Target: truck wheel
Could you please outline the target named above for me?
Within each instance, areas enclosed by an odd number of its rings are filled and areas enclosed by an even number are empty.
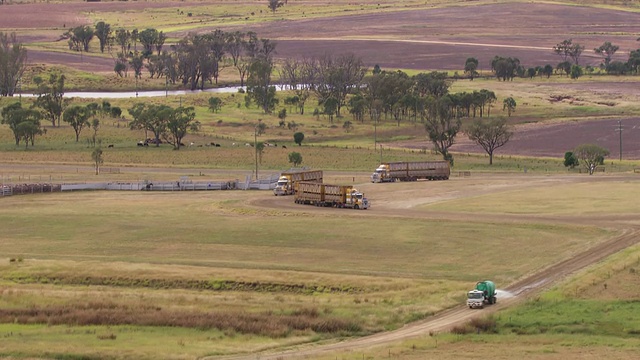
[[[358,207],[360,206],[356,205],[355,204],[354,209],[358,210],[360,208]]]

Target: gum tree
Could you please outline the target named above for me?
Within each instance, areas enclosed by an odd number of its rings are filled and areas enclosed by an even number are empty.
[[[23,44],[18,42],[17,38],[15,33],[8,34],[6,33],[0,32],[0,96],[13,96],[26,67],[27,57],[27,51]]]
[[[492,165],[493,161],[493,155],[495,150],[507,144],[513,134],[505,118],[499,118],[486,121],[481,120],[477,120],[473,122],[467,131],[468,138],[482,147],[489,156],[489,164]]]
[[[579,162],[587,171],[591,175],[594,173],[598,166],[604,164],[604,158],[609,155],[609,150],[594,144],[581,144],[576,147],[573,151],[573,155],[577,158]]]

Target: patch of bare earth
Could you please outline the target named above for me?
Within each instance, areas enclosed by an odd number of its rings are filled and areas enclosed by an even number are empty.
[[[340,54],[349,52],[361,57],[369,67],[378,64],[384,68],[438,69],[461,70],[467,57],[477,57],[480,71],[490,71],[490,61],[495,55],[517,57],[526,66],[555,64],[563,60],[552,52],[552,46],[569,37],[586,47],[580,64],[598,65],[603,58],[590,50],[609,40],[621,47],[614,59],[623,60],[630,50],[638,47],[636,39],[640,29],[640,13],[635,13],[597,8],[544,4],[507,3],[474,5],[354,15],[337,15],[329,18],[276,21],[255,25],[227,27],[222,30],[256,31],[260,37],[278,40],[277,57],[319,56],[328,53]],[[126,2],[39,4],[31,4],[4,6],[0,14],[0,26],[4,29],[55,29],[62,32],[66,28],[90,23],[88,12],[111,12],[149,8],[203,5],[214,2]],[[39,57],[51,63],[64,63],[65,59],[54,53],[48,52]],[[95,65],[105,67],[104,71],[112,71],[112,64]],[[36,37],[28,40],[43,40]],[[179,37],[181,33],[170,34]]]

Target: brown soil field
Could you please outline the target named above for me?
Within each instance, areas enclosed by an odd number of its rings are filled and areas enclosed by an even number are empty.
[[[474,5],[360,15],[344,15],[331,18],[267,23],[250,29],[263,37],[278,40],[277,56],[317,56],[326,53],[338,54],[352,52],[361,57],[369,65],[379,64],[383,68],[431,69],[436,70],[461,70],[467,57],[476,57],[479,61],[479,70],[490,71],[490,60],[495,56],[518,57],[525,66],[553,64],[563,61],[551,51],[554,45],[568,38],[585,46],[581,64],[599,65],[602,58],[591,50],[608,40],[620,46],[617,58],[625,60],[629,50],[639,48],[636,40],[640,31],[640,14],[611,10],[550,4],[532,4],[514,3],[502,4]]]
[[[614,59],[625,60],[629,50],[638,48],[637,38],[640,33],[640,13],[636,13],[597,8],[548,4],[505,3],[474,5],[356,15],[337,15],[331,18],[275,21],[244,27],[222,28],[226,30],[256,31],[259,36],[276,40],[278,44],[277,57],[318,56],[327,53],[339,54],[351,52],[361,57],[369,67],[378,64],[384,68],[396,68],[438,70],[461,70],[467,57],[477,57],[480,71],[490,71],[490,61],[495,55],[517,57],[526,66],[553,64],[563,61],[551,51],[554,45],[569,37],[586,47],[580,64],[598,66],[602,58],[591,50],[606,41],[610,41],[621,47]],[[203,2],[127,2],[40,4],[5,5],[0,13],[1,28],[9,30],[59,30],[61,35],[65,28],[91,23],[87,14],[96,11],[110,12],[163,7],[185,7],[207,4]],[[32,61],[65,64],[70,61],[68,55],[46,52],[38,54],[34,51],[30,53]],[[58,33],[44,32],[36,36],[32,35],[22,40],[27,43],[33,41],[55,41]],[[110,61],[95,61],[93,70],[111,72],[113,66]],[[182,37],[184,33],[168,33],[172,37]]]
[[[508,155],[563,158],[566,152],[581,144],[592,143],[604,147],[610,151],[609,159],[620,159],[620,136],[618,120],[593,120],[591,121],[577,121],[550,123],[534,123],[517,125],[512,138],[506,145],[496,150],[493,156]],[[630,160],[640,159],[640,118],[620,119],[622,126],[622,148],[623,159]],[[485,153],[481,147],[467,138],[464,134],[459,134],[455,144],[450,151],[464,153]],[[394,146],[417,149],[431,148],[432,144],[425,138],[424,141],[411,141],[395,143]]]

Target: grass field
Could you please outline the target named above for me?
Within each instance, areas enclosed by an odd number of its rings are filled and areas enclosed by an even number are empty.
[[[312,347],[396,329],[464,303],[467,292],[478,279],[493,279],[501,289],[638,226],[638,160],[605,159],[606,172],[589,177],[565,169],[559,156],[552,158],[496,154],[491,167],[485,154],[457,151],[450,181],[382,184],[369,184],[369,175],[381,161],[408,161],[441,158],[430,149],[422,123],[388,118],[378,123],[353,121],[347,109],[332,124],[326,116],[312,116],[317,100],[309,99],[304,116],[287,107],[287,122],[295,122],[306,137],[301,147],[293,143],[293,131],[279,125],[278,117],[244,105],[243,93],[108,100],[123,110],[124,119],[103,118],[97,134],[104,151],[103,173],[94,176],[88,142],[93,130],[84,130],[77,144],[70,126],[51,127],[28,148],[14,146],[12,132],[4,125],[0,125],[0,183],[144,181],[177,180],[186,175],[195,181],[244,179],[252,176],[255,164],[254,127],[260,119],[268,128],[257,140],[280,144],[266,149],[259,165],[261,177],[290,168],[287,155],[294,150],[303,154],[303,166],[325,170],[325,182],[355,184],[372,201],[372,209],[360,211],[306,207],[265,191],[151,192],[82,192],[0,197],[0,358],[93,359],[190,359],[241,354],[260,358],[260,351]],[[307,357],[319,359],[457,359],[462,358],[531,359],[640,358],[637,287],[640,283],[640,247],[634,246],[584,270],[510,308],[454,327],[452,333],[432,333],[384,346]],[[134,3],[140,10],[86,11],[72,15],[82,22],[106,21],[116,28],[133,24],[139,29],[150,27],[173,33],[167,45],[193,30],[234,29],[338,16],[490,4],[496,2],[420,1],[292,1],[272,14],[264,1],[189,3]],[[516,97],[519,106],[508,122],[518,127],[636,117],[640,115],[638,76],[613,77],[598,73],[573,80],[560,76],[502,82],[485,78],[454,81],[450,92],[492,90],[498,96],[490,117],[504,116],[502,99]],[[138,102],[195,107],[202,129],[184,140],[193,145],[174,151],[168,146],[141,148],[135,143],[151,135],[128,129],[128,109]],[[165,79],[118,78],[115,74],[34,63],[23,77],[22,92],[33,91],[32,77],[56,70],[67,74],[67,91],[165,90]],[[64,41],[55,41],[64,30],[58,23],[42,29],[18,29],[19,35],[39,39],[28,44],[29,49],[71,54]],[[575,0],[556,3],[639,12],[637,3],[621,0]],[[237,83],[237,74],[228,66],[221,73],[220,85]],[[224,106],[218,114],[206,110],[210,96],[220,96]],[[83,62],[111,60],[93,48]],[[71,99],[72,104],[102,103],[102,99]],[[94,6],[73,0],[56,3],[63,6]],[[0,98],[0,108],[19,99]],[[279,111],[288,92],[279,92]],[[353,122],[349,133],[342,127],[346,120]],[[34,100],[24,95],[20,99],[26,106]],[[628,36],[602,28],[607,35]],[[204,146],[212,141],[221,144],[219,148]],[[401,33],[384,37],[404,39]]]
[[[2,331],[10,335],[0,339],[5,356],[87,356],[135,358],[151,358],[160,352],[166,358],[194,357],[238,352],[240,341],[245,352],[290,344],[359,335],[395,328],[464,301],[464,292],[478,277],[491,278],[504,285],[612,235],[612,231],[579,224],[514,223],[504,227],[499,215],[492,220],[474,220],[472,214],[455,221],[430,220],[413,211],[398,212],[388,211],[413,195],[377,184],[363,185],[375,207],[365,212],[343,210],[337,218],[332,211],[311,214],[297,209],[264,209],[257,205],[273,198],[272,194],[251,192],[167,193],[90,192],[17,196],[3,199],[0,226],[12,229],[2,237],[3,248],[13,261],[0,266],[0,318],[21,319],[16,323],[2,325]],[[426,202],[434,191],[445,193],[481,185],[489,179],[472,179],[417,183]],[[504,202],[499,186],[485,203],[496,208]],[[562,184],[556,184],[557,191],[544,192],[542,202],[564,192]],[[261,320],[261,327],[248,328],[244,322],[247,316]],[[455,211],[485,213],[472,203]],[[25,336],[45,346],[27,347],[21,345]],[[580,197],[572,200],[575,207],[584,207],[591,200]],[[475,259],[482,258],[493,266],[478,269]],[[604,181],[591,190],[603,192],[611,185]],[[515,205],[523,199],[508,191]],[[393,193],[396,203],[384,205]],[[222,324],[215,314],[226,314]],[[519,186],[530,187],[527,179]],[[288,203],[291,198],[276,199]]]

